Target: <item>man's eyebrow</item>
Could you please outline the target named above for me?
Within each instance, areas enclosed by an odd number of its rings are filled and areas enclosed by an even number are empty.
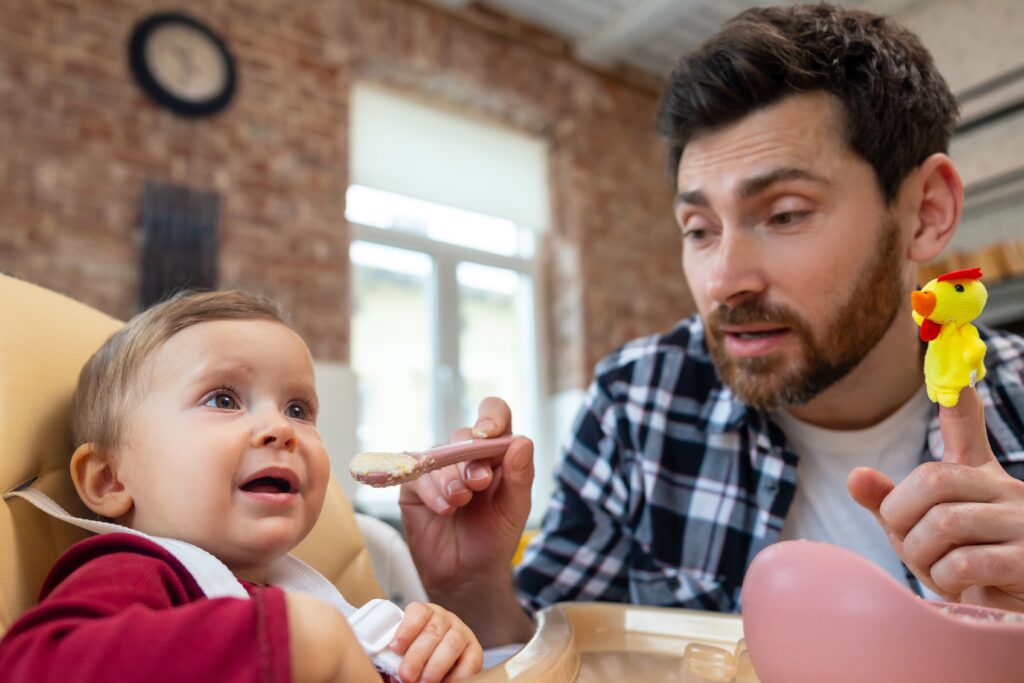
[[[780,167],[764,174],[746,179],[741,182],[737,190],[737,195],[741,198],[748,198],[765,190],[775,183],[787,180],[803,180],[826,185],[832,185],[831,181],[809,170],[797,167]],[[679,192],[675,200],[676,207],[683,203],[707,208],[709,204],[707,197],[700,189]]]
[[[742,198],[748,198],[762,192],[775,183],[787,180],[803,180],[825,185],[832,185],[829,180],[809,170],[797,167],[780,167],[762,175],[749,178],[741,182],[737,190],[737,195]]]
[[[705,208],[709,207],[709,202],[705,194],[700,190],[691,190],[678,193],[675,203],[677,208],[680,204],[688,204]]]

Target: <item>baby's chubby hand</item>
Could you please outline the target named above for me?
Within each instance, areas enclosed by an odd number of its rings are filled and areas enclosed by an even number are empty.
[[[405,615],[390,646],[395,653],[404,656],[398,673],[404,682],[438,683],[442,681],[457,681],[473,675],[481,669],[483,658],[482,648],[474,634],[457,616],[437,605],[415,602],[405,607]]]

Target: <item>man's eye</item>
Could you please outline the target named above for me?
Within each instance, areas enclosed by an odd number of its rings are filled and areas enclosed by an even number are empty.
[[[204,405],[210,407],[227,410],[233,410],[238,408],[238,402],[232,394],[225,392],[217,392],[211,396]]]
[[[292,402],[286,408],[285,413],[287,417],[294,419],[305,420],[309,420],[310,411],[302,403],[296,402]]]
[[[771,216],[770,222],[775,225],[789,225],[793,223],[809,213],[805,211],[787,211],[775,214]]]
[[[708,231],[703,228],[684,229],[683,236],[685,240],[694,241],[701,241],[707,237]]]

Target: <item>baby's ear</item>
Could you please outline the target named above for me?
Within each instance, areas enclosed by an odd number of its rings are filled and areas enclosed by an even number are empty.
[[[115,460],[109,454],[93,443],[85,443],[77,448],[71,458],[70,472],[74,484],[80,498],[92,511],[108,519],[116,519],[124,515],[131,509],[133,502],[130,494],[118,477]]]

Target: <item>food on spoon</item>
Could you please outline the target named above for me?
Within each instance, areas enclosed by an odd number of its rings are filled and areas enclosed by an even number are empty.
[[[387,487],[412,481],[426,473],[451,465],[472,460],[488,458],[503,455],[516,436],[505,436],[496,438],[474,439],[443,445],[420,451],[390,452],[370,452],[358,454],[350,461],[349,471],[357,481],[375,487]]]
[[[414,472],[418,461],[407,453],[383,452],[368,452],[356,455],[350,462],[349,471],[356,480],[377,487],[389,486],[402,481],[406,477]]]

